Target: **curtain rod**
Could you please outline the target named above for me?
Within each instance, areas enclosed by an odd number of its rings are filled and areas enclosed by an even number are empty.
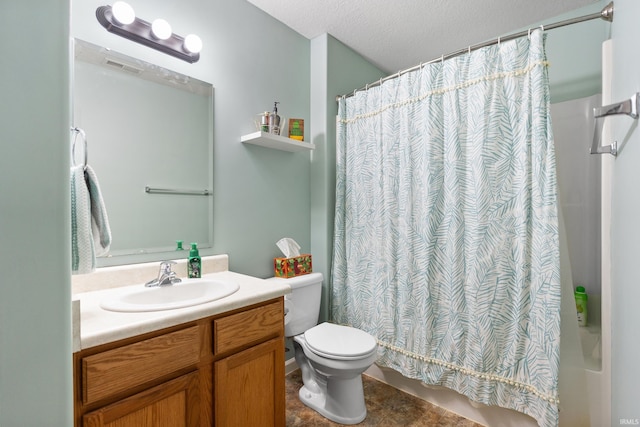
[[[434,59],[395,73],[367,85],[348,94],[336,96],[336,102],[343,98],[348,98],[352,96],[357,92],[381,85],[385,81],[400,77],[402,75],[419,69],[426,65],[459,56],[481,48],[522,37],[530,34],[531,30],[522,31],[501,37],[478,44],[469,46],[468,48],[458,50]],[[543,30],[548,30],[596,19],[602,19],[609,22],[613,21],[613,11],[614,2],[612,1],[599,12],[554,23],[540,26]]]

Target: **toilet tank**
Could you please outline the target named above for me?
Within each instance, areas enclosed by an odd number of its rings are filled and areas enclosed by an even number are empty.
[[[323,277],[322,273],[311,273],[286,279],[274,277],[266,280],[279,281],[290,286],[292,290],[291,294],[285,295],[285,337],[291,337],[300,334],[317,325],[320,307],[321,296],[321,292]]]

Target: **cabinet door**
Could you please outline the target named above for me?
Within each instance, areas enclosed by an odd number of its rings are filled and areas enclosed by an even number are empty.
[[[83,418],[83,427],[194,427],[199,425],[199,413],[200,405],[198,381],[198,374],[194,372],[165,383],[87,414]]]
[[[215,362],[214,386],[215,404],[215,427],[285,427],[284,352],[284,338],[278,338],[266,342]]]

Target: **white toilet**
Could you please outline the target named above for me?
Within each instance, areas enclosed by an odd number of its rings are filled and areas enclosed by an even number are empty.
[[[292,293],[285,296],[285,336],[293,338],[296,362],[301,370],[304,385],[299,392],[299,398],[306,405],[333,421],[343,424],[357,424],[366,418],[366,411],[361,374],[373,364],[377,357],[377,344],[374,337],[363,331],[355,328],[328,323],[317,324],[319,312],[323,277],[321,273],[311,273],[306,275],[287,279],[273,278],[269,280],[281,280],[292,287]]]

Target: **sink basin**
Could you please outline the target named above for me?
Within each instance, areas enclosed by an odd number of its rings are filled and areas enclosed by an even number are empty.
[[[133,291],[116,295],[102,301],[100,305],[105,310],[121,312],[142,312],[168,310],[198,305],[226,297],[234,293],[239,289],[239,285],[232,280],[204,278],[200,279],[182,279],[182,283],[159,287],[145,287],[141,284]]]

